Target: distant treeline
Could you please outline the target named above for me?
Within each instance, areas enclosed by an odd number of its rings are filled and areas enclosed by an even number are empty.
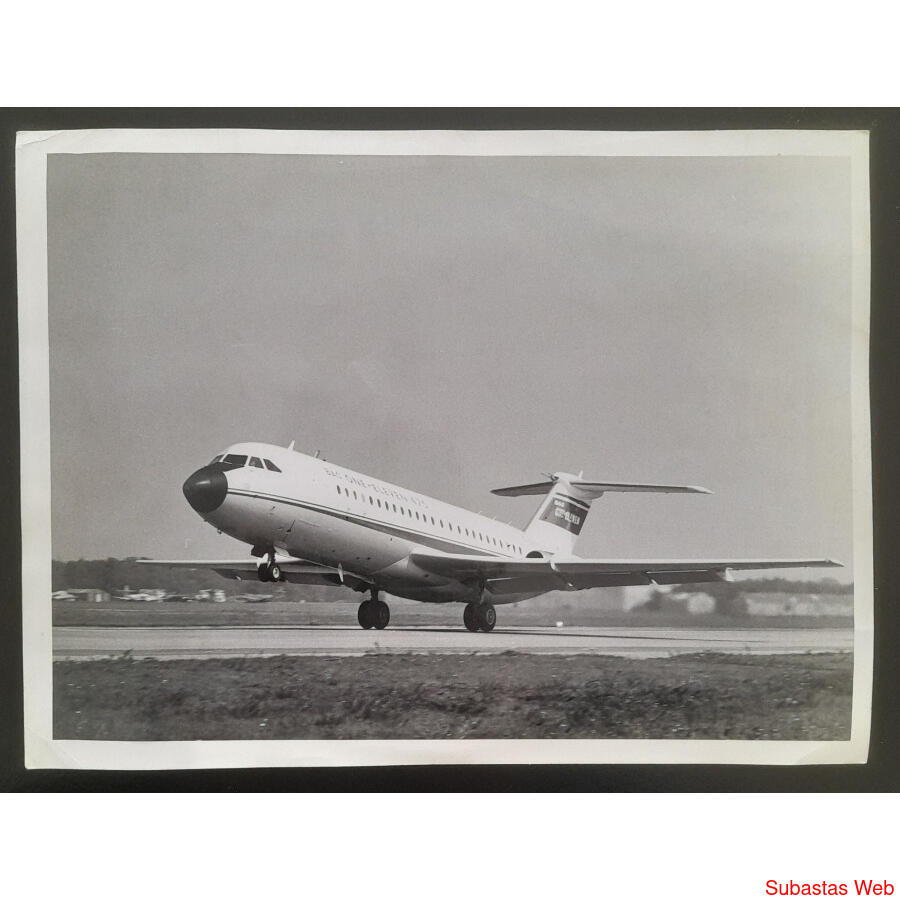
[[[229,595],[250,592],[271,592],[274,586],[252,580],[240,582],[223,578],[210,570],[176,568],[154,565],[140,565],[133,559],[109,559],[102,560],[52,561],[52,586],[54,591],[83,588],[96,588],[115,594],[125,589],[158,588],[171,592],[192,595],[203,589],[223,589]],[[830,577],[815,581],[794,581],[783,578],[767,578],[686,586],[677,589],[691,588],[708,593],[718,599],[729,600],[738,594],[759,593],[778,593],[840,595],[853,594],[853,585],[842,583]],[[312,599],[333,599],[344,592],[327,587],[282,585],[278,587]]]
[[[828,595],[853,595],[853,583],[842,583],[833,578],[828,577],[814,581],[799,581],[776,577],[772,578],[743,580],[732,582],[741,593],[782,593]],[[697,589],[714,594],[710,589],[711,585],[699,585]]]

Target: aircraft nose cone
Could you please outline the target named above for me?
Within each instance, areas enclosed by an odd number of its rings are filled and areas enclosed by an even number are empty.
[[[227,478],[222,470],[211,466],[206,466],[193,473],[183,484],[183,492],[190,506],[198,513],[210,513],[219,507],[226,497],[228,485]]]

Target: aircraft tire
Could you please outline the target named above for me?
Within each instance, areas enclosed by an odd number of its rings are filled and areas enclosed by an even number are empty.
[[[372,620],[375,628],[382,631],[388,624],[390,620],[390,610],[388,604],[381,600],[373,601]]]
[[[271,580],[269,573],[268,565],[262,565],[258,567],[258,577],[259,581],[263,582],[267,582]]]
[[[478,608],[478,616],[480,629],[484,632],[491,632],[495,626],[497,617],[495,608],[490,604],[485,604]]]
[[[358,612],[358,621],[361,627],[366,630],[370,629],[375,625],[372,607],[373,605],[372,601],[366,600],[359,605]]]
[[[463,614],[463,619],[466,629],[471,632],[477,632],[480,627],[477,608],[474,604],[470,603],[465,606]]]
[[[282,575],[280,567],[276,564],[272,564],[272,565],[268,567],[269,580],[274,582],[278,582],[282,580]]]

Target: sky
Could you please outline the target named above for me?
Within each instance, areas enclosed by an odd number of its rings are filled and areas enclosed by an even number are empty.
[[[232,558],[246,549],[201,521],[180,493],[183,479],[232,442],[258,440],[295,447],[356,470],[524,527],[539,498],[495,498],[491,488],[541,479],[542,472],[583,470],[590,479],[700,484],[714,495],[606,495],[595,503],[575,552],[605,557],[835,557],[851,564],[850,340],[850,161],[835,157],[766,158],[349,156],[108,153],[48,157],[48,214],[53,556],[58,559],[121,557]]]

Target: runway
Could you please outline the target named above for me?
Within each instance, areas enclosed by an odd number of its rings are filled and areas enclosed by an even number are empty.
[[[101,659],[128,655],[134,658],[183,658],[267,656],[357,656],[380,653],[449,654],[496,654],[511,652],[559,655],[589,654],[649,658],[691,653],[781,654],[815,652],[851,652],[854,632],[847,628],[795,629],[722,629],[627,627],[566,627],[562,628],[504,627],[489,633],[470,633],[459,627],[421,626],[366,631],[356,627],[307,626],[111,627],[57,626],[53,630],[53,655],[55,660]]]

